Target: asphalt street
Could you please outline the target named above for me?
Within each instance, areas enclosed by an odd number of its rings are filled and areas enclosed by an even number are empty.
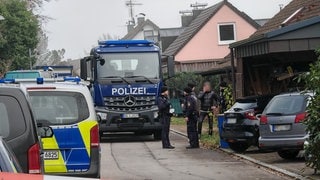
[[[172,144],[176,147],[174,150],[162,149],[160,141],[153,141],[152,136],[137,136],[129,134],[125,135],[106,135],[101,142],[102,152],[101,176],[105,179],[149,179],[182,179],[186,180],[225,179],[280,179],[284,179],[285,178],[271,172],[269,172],[256,166],[234,158],[224,153],[217,151],[202,149],[196,149],[188,150],[184,148],[187,146],[187,139],[179,135],[172,133],[171,138]]]

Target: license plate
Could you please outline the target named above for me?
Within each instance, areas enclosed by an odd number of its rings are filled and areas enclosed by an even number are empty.
[[[228,124],[235,124],[237,120],[235,119],[237,118],[228,118],[227,121]]]
[[[139,114],[122,114],[122,118],[139,118]]]
[[[291,129],[291,125],[273,125],[273,130],[274,132],[283,131],[289,131]]]
[[[59,154],[58,151],[44,151],[44,157],[43,155],[44,159],[58,159],[59,158]]]

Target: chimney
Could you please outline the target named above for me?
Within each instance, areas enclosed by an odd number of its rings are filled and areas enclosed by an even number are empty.
[[[137,18],[138,25],[140,25],[144,23],[145,21],[145,17],[143,16]]]
[[[193,19],[193,16],[191,15],[182,15],[181,18],[181,25],[182,27],[186,27],[189,26]]]
[[[127,26],[127,33],[133,32],[131,31],[134,29],[134,25],[129,23]]]
[[[201,13],[203,9],[193,9],[192,11],[193,15],[193,19],[195,19],[199,14],[200,16],[200,12]]]

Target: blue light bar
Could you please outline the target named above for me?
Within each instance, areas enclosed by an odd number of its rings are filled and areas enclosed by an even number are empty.
[[[0,83],[15,83],[15,79],[10,79],[6,78],[8,79],[2,78],[4,79],[0,79]]]
[[[42,77],[38,77],[36,80],[37,84],[43,84],[44,82],[44,78]]]
[[[82,81],[81,80],[79,77],[64,77],[64,81],[76,82],[77,84]]]
[[[149,46],[154,45],[154,42],[147,40],[110,40],[106,41],[100,41],[97,43],[101,46]]]

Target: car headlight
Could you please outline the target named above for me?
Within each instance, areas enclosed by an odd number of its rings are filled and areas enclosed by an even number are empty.
[[[158,118],[158,112],[154,112],[154,114],[153,112],[154,118]]]

